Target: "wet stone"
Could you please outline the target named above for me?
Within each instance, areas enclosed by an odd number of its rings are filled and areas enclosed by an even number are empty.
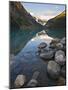
[[[49,61],[47,67],[47,71],[49,75],[52,79],[56,79],[59,78],[60,72],[60,68],[59,64],[58,64],[54,61],[50,60],[52,61]]]

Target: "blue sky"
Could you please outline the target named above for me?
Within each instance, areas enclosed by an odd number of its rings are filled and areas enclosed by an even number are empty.
[[[32,15],[42,19],[47,19],[47,20],[54,17],[59,14],[65,10],[65,5],[61,4],[63,5],[55,4],[42,4],[38,3],[40,4],[36,3],[22,3],[26,10]]]

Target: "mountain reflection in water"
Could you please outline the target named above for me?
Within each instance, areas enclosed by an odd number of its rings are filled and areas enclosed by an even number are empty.
[[[12,86],[10,87],[13,87],[13,82],[14,82],[16,77],[18,76],[16,75],[23,74],[27,77],[27,81],[29,81],[30,80],[32,76],[35,71],[39,71],[40,73],[38,79],[38,83],[39,81],[38,86],[53,86],[57,85],[57,82],[56,81],[49,78],[47,74],[47,65],[48,61],[44,61],[39,57],[37,53],[38,49],[39,48],[37,48],[40,43],[43,42],[47,43],[47,47],[46,47],[48,50],[49,44],[53,38],[47,35],[45,31],[42,31],[41,33],[40,32],[36,34],[35,38],[34,36],[30,41],[29,40],[23,49],[22,47],[22,50],[15,56],[15,60],[13,62],[10,69],[12,70],[10,70],[11,74],[10,73],[11,76],[10,77],[11,81],[10,79],[11,83]],[[39,33],[40,33],[41,34],[40,36]],[[24,87],[26,87],[25,85]]]

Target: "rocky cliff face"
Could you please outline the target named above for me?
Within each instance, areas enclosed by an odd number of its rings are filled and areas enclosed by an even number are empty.
[[[53,18],[49,20],[48,21],[46,25],[48,28],[65,28],[66,26],[66,11],[63,11],[63,12],[54,18]]]
[[[10,26],[13,25],[23,29],[24,28],[34,28],[38,26],[41,27],[41,25],[35,21],[35,19],[28,13],[20,2],[12,2],[11,0],[10,5]]]

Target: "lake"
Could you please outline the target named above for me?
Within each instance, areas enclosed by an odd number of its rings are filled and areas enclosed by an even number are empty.
[[[66,32],[64,28],[60,28],[62,29],[48,29],[46,30],[48,35],[54,38],[61,38],[65,36]]]
[[[11,88],[14,88],[14,84],[13,84],[17,76],[17,75],[22,74],[23,74],[27,77],[27,81],[24,86],[24,87],[28,87],[26,86],[28,82],[31,78],[33,74],[35,71],[39,71],[40,73],[38,79],[37,79],[39,83],[38,82],[38,86],[44,87],[47,86],[45,87],[50,86],[56,86],[59,84],[55,81],[57,80],[52,80],[52,79],[48,77],[47,70],[47,65],[48,61],[45,61],[41,59],[38,55],[37,50],[38,52],[38,48],[37,48],[40,43],[42,42],[46,42],[48,46],[47,45],[47,50],[49,45],[49,44],[54,37],[54,34],[56,35],[55,38],[57,38],[57,34],[59,38],[59,35],[62,35],[63,38],[63,32],[61,33],[59,33],[56,31],[55,30],[51,32],[55,32],[53,33],[55,34],[47,33],[50,31],[48,30],[42,30],[42,31],[46,33],[41,34],[40,31],[41,33],[41,29],[39,32],[39,30],[35,31],[32,31],[32,34],[30,31],[26,30],[22,31],[21,30],[19,31],[15,31],[14,34],[13,32],[11,36],[12,40],[13,44],[12,42],[13,48],[15,43],[16,47],[20,42],[22,44],[22,48],[21,49],[19,53],[18,51],[18,55],[17,53],[13,61],[13,63],[11,60],[12,64],[10,66],[10,78]],[[24,42],[26,41],[26,42],[24,45],[23,42]]]
[[[31,38],[35,37],[35,35],[39,32],[43,30],[39,28],[40,29],[34,29],[36,30],[32,29],[26,30],[28,29],[23,30],[16,28],[12,28],[10,32],[10,52],[13,54],[18,54],[20,51],[26,44]],[[63,29],[47,29],[45,30],[47,34],[48,35],[51,37],[56,38],[61,38],[65,36],[65,30]]]

